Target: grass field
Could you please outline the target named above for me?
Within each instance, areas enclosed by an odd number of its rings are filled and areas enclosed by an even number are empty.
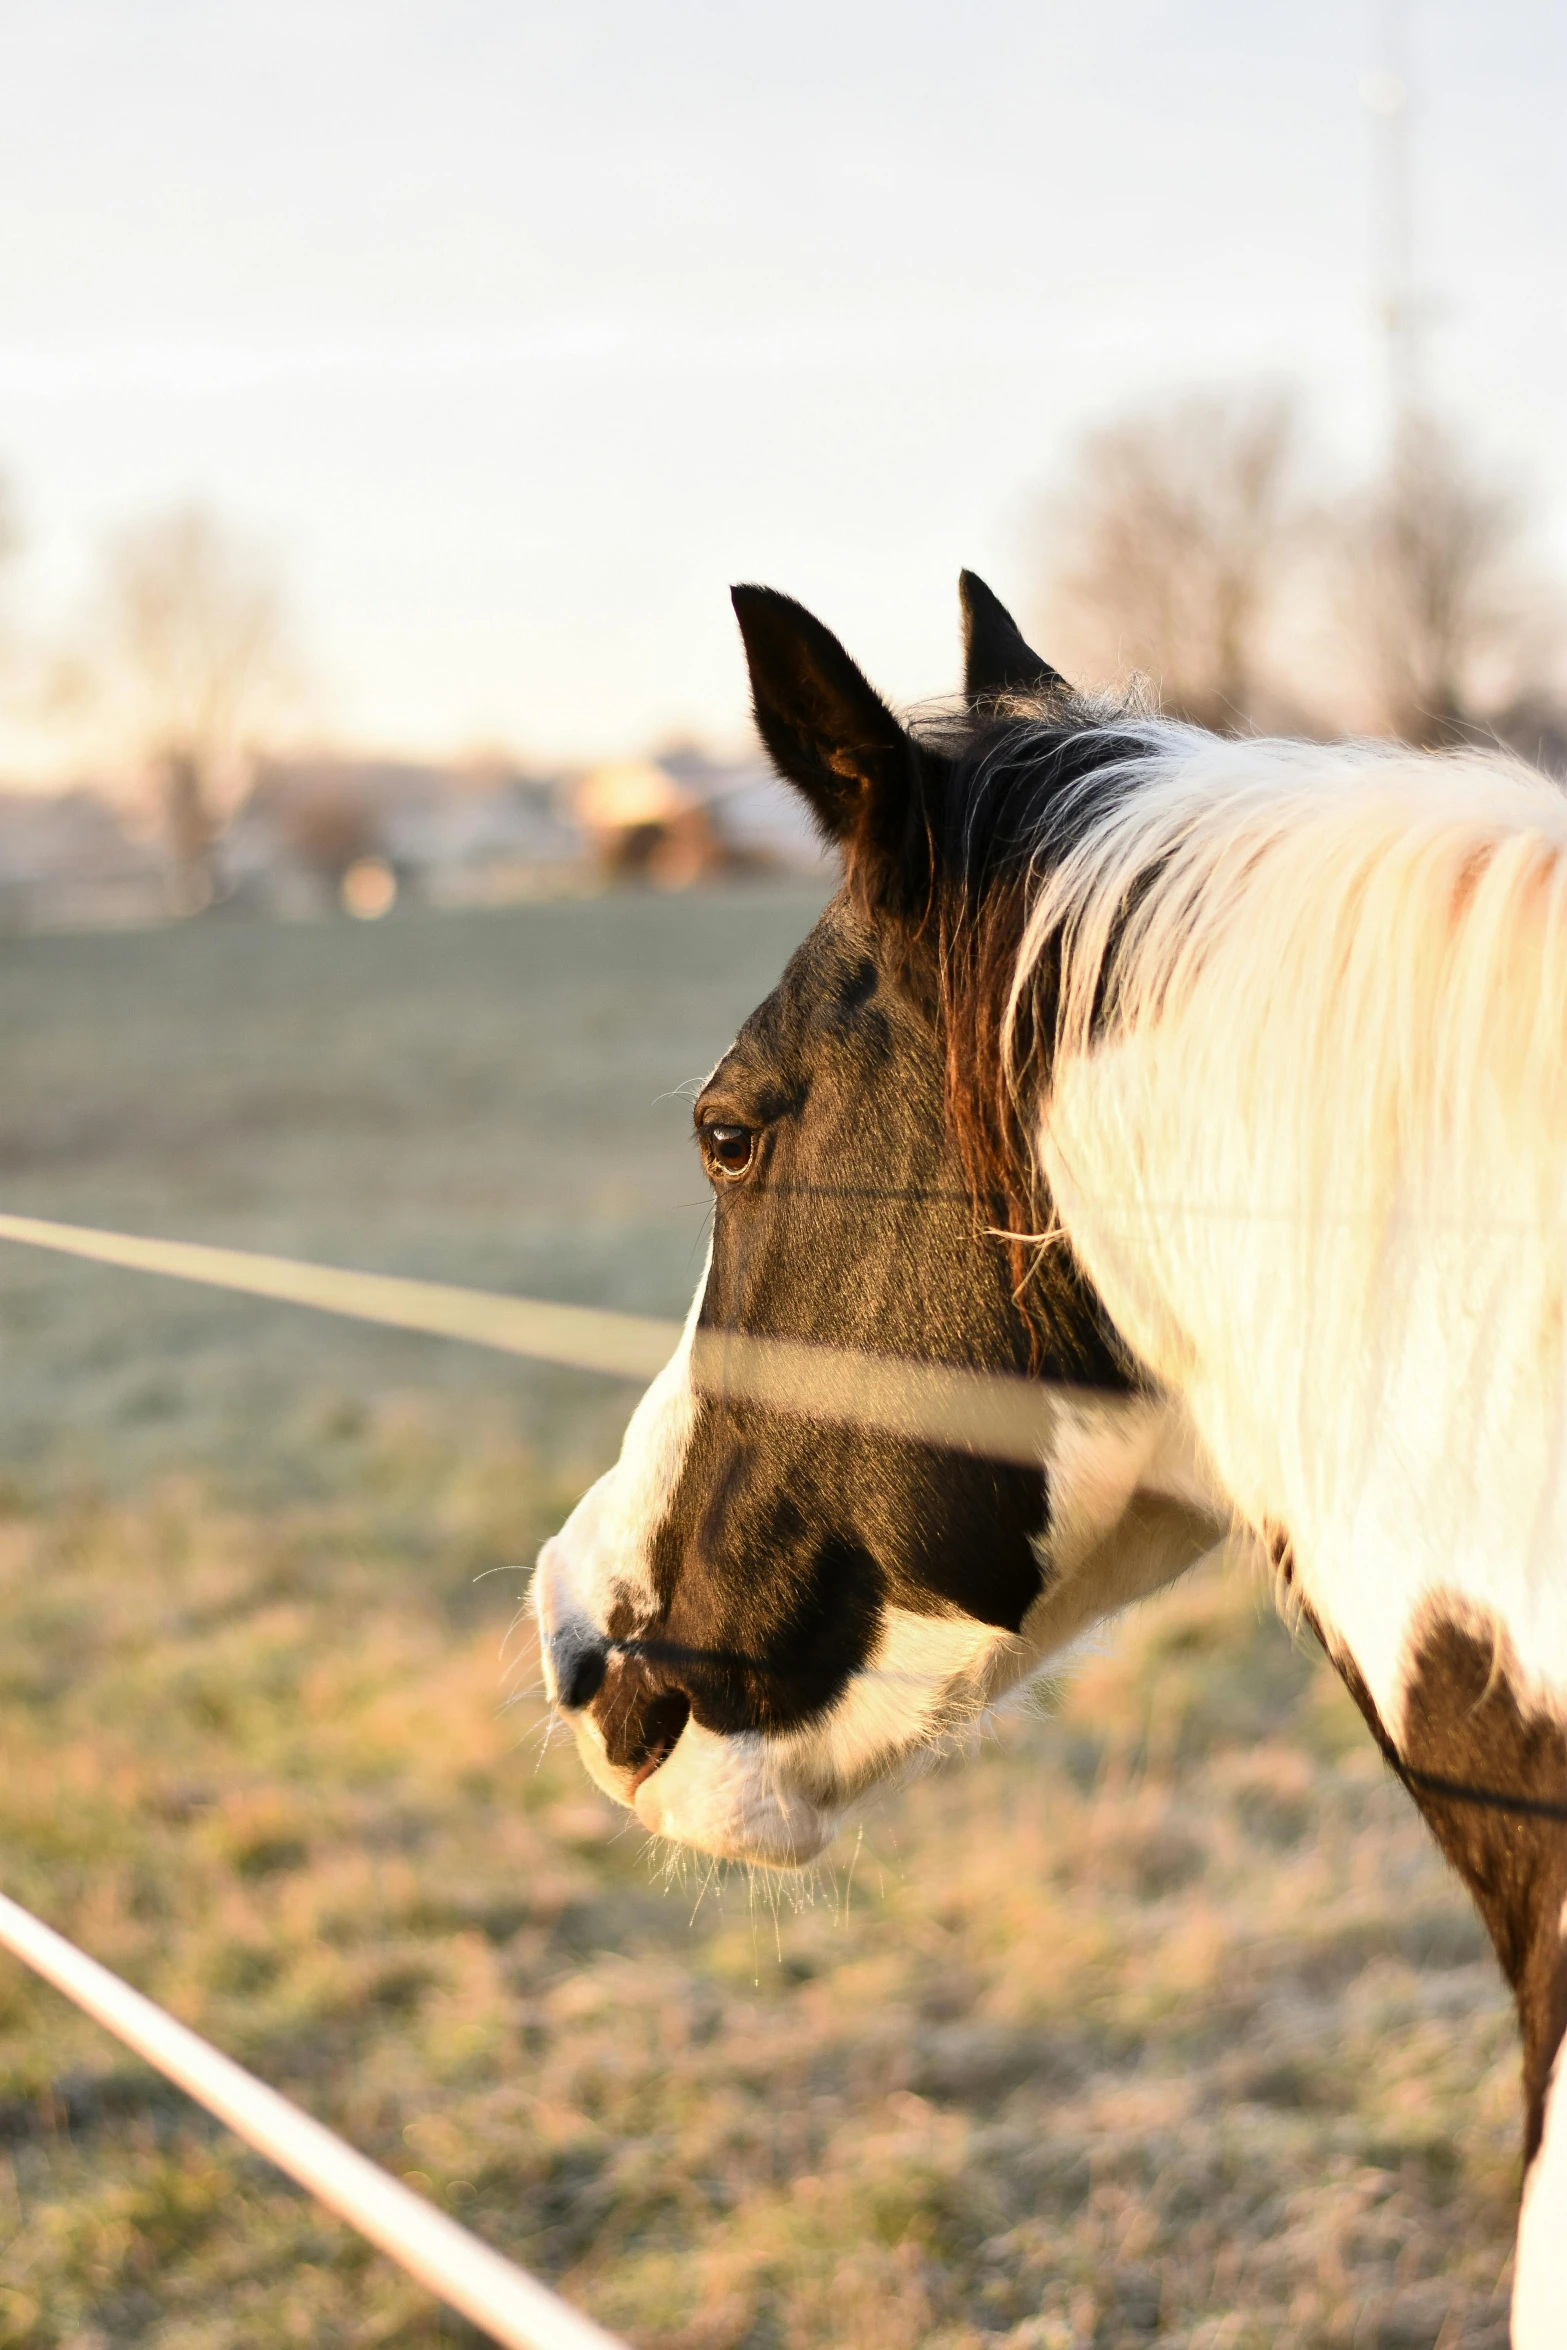
[[[880,1807],[811,1884],[755,1885],[667,1867],[544,1738],[527,1640],[511,1632],[523,1562],[614,1443],[625,1393],[490,1357],[11,1250],[0,1261],[0,1883],[648,2350],[955,2350],[1186,2345],[1188,2350],[1501,2350],[1516,2165],[1516,2038],[1481,1936],[1331,1677],[1242,1580],[1212,1569],[1138,1616],[1043,1711]],[[659,1311],[684,1303],[706,1213],[676,1089],[703,1073],[811,917],[808,897],[741,892],[293,929],[236,926],[0,942],[0,1205]],[[21,1971],[0,1964],[0,2347],[431,2345],[474,2338]]]

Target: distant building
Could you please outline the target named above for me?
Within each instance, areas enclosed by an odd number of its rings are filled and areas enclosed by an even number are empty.
[[[579,780],[572,795],[573,812],[601,872],[615,879],[645,879],[667,888],[682,888],[728,869],[736,860],[700,796],[661,765],[645,759],[605,763]]]
[[[327,911],[343,903],[349,874],[360,874],[359,904],[349,889],[346,903],[363,912],[365,868],[382,866],[392,875],[397,896],[445,906],[505,902],[584,886],[588,876],[584,843],[577,828],[560,817],[555,784],[504,767],[454,768],[386,760],[320,758],[275,763],[264,769],[225,835],[219,854],[229,903],[294,915]]]
[[[576,786],[572,805],[601,870],[612,878],[642,878],[673,889],[724,874],[790,871],[825,873],[830,861],[797,796],[760,763],[725,764],[697,747],[679,746],[654,759],[619,761],[591,770]]]
[[[697,745],[678,745],[661,752],[658,766],[697,797],[737,863],[744,868],[826,877],[836,868],[836,853],[824,844],[796,791],[781,782],[761,756],[735,761],[719,760]]]
[[[135,924],[158,919],[169,911],[168,863],[156,842],[131,836],[108,801],[87,787],[54,793],[0,792],[0,928],[23,930]]]
[[[502,762],[456,766],[321,756],[265,764],[215,847],[216,911],[303,918],[342,910],[369,919],[409,902],[445,907],[508,903],[637,880],[677,889],[723,875],[793,872],[826,875],[831,865],[797,798],[758,763],[726,763],[687,745],[650,760],[615,761],[570,778],[533,776]],[[178,910],[163,841],[129,830],[108,799],[86,787],[65,793],[0,793],[0,930],[155,922]]]

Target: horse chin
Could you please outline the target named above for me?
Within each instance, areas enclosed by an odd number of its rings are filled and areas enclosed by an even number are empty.
[[[580,1759],[595,1784],[660,1838],[721,1858],[782,1869],[804,1866],[824,1850],[838,1824],[836,1816],[803,1795],[780,1788],[766,1742],[757,1735],[719,1736],[689,1722],[667,1759],[641,1777],[609,1761],[597,1723],[585,1712],[571,1719]]]
[[[633,1808],[644,1827],[669,1840],[721,1858],[784,1869],[803,1866],[818,1856],[834,1834],[837,1819],[801,1793],[781,1787],[767,1741],[755,1734],[721,1736],[690,1722],[665,1761],[636,1787]]]

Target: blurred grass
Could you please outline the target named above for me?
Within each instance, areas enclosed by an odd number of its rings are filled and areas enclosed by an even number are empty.
[[[198,924],[140,933],[0,939],[0,1200],[8,1209],[640,1310],[683,1312],[702,1258],[708,1206],[681,1089],[700,1081],[814,917],[821,891],[732,889],[685,901],[630,895],[496,912],[412,915],[381,924]],[[625,1402],[586,1380],[530,1371],[453,1347],[11,1249],[0,1252],[0,1465],[27,1486],[123,1482],[199,1459],[270,1497],[318,1474],[321,1413],[392,1385],[503,1395],[605,1445]]]
[[[669,1868],[544,1738],[514,1572],[612,1444],[625,1396],[479,1355],[16,1253],[0,1256],[0,1883],[648,2350],[977,2350],[1168,2344],[1203,2350],[1500,2350],[1517,2151],[1515,2034],[1479,1932],[1332,1679],[1241,1580],[1213,1571],[1149,1609],[1080,1667],[1057,1705],[883,1805],[809,1888]],[[688,1290],[704,1216],[674,1085],[702,1074],[810,917],[807,900],[740,894],[337,927],[0,942],[0,1197],[24,1209],[670,1311]],[[475,2339],[43,1988],[0,1965],[0,2350],[243,2350],[264,2343],[418,2346]]]

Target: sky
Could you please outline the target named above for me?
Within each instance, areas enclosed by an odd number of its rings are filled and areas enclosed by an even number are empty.
[[[1384,374],[1374,326],[1367,117],[1357,87],[1380,39],[1364,0],[793,0],[787,9],[739,0],[224,0],[0,0],[0,453],[27,530],[12,617],[36,633],[70,626],[112,530],[196,499],[264,545],[284,581],[310,678],[311,724],[332,739],[416,753],[503,744],[538,760],[626,751],[681,732],[740,741],[745,697],[726,584],[759,577],[811,602],[891,695],[912,700],[956,683],[956,571],[968,563],[1025,611],[1039,581],[1038,503],[1094,420],[1189,388],[1257,378],[1301,387],[1325,470],[1367,462],[1385,425]],[[1409,0],[1420,283],[1429,292],[1432,394],[1538,493],[1542,541],[1567,565],[1567,463],[1560,394],[1567,357],[1567,12],[1554,0]]]

